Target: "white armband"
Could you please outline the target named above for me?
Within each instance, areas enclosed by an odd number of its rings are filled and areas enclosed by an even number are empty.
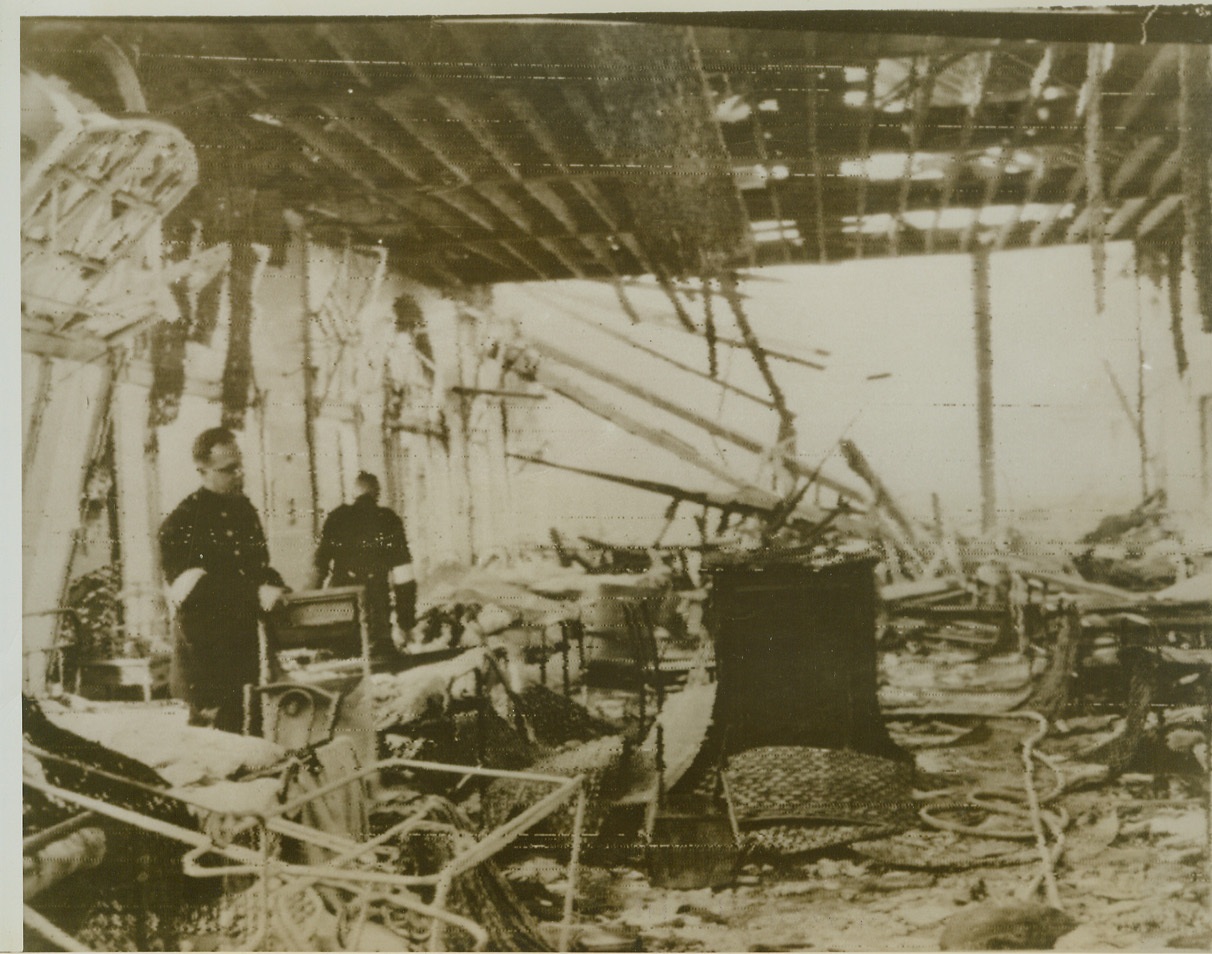
[[[258,599],[262,611],[268,613],[277,606],[286,591],[281,587],[275,586],[268,584],[262,584],[258,590]]]
[[[168,596],[171,607],[175,610],[179,608],[200,580],[207,572],[201,568],[195,567],[183,571],[168,588]]]
[[[402,564],[392,568],[390,572],[390,578],[392,585],[398,586],[415,581],[415,572],[412,564]]]

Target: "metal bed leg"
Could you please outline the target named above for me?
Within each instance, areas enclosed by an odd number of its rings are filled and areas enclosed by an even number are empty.
[[[570,857],[567,874],[567,887],[565,893],[563,915],[560,928],[557,950],[561,952],[569,951],[571,942],[572,920],[578,875],[579,859],[587,798],[584,781],[579,786],[574,818]]]

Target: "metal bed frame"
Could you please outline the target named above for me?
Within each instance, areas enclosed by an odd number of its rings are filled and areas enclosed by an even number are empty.
[[[574,902],[587,798],[583,776],[567,777],[395,758],[378,761],[265,812],[241,813],[241,820],[222,840],[25,775],[24,784],[65,802],[189,846],[182,859],[184,874],[198,879],[247,874],[257,879],[249,894],[256,897],[256,929],[243,949],[260,950],[273,925],[292,943],[298,940],[281,905],[286,894],[324,885],[354,894],[362,903],[348,949],[355,950],[372,903],[381,902],[422,915],[430,919],[429,950],[444,951],[447,927],[462,929],[474,939],[474,950],[485,950],[490,939],[481,924],[445,908],[455,879],[487,860],[576,796],[562,918],[559,926],[558,951],[567,951],[571,942]],[[427,816],[438,803],[433,796],[423,797],[416,811],[374,838],[361,842],[295,822],[286,817],[314,801],[385,770],[393,769],[546,784],[553,789],[517,816],[478,837]],[[437,872],[423,875],[405,875],[357,864],[392,839],[417,830],[450,834],[456,841],[456,852]],[[324,864],[285,863],[271,854],[272,835],[289,838],[337,853]],[[168,797],[211,815],[214,810],[191,800],[78,763],[27,744],[25,749],[40,759],[51,759],[115,779],[163,798]],[[88,950],[26,905],[25,923],[38,932],[55,931],[55,942],[71,950]],[[257,848],[234,844],[232,838],[254,832]],[[417,888],[433,888],[433,901],[427,904],[415,894]],[[219,856],[229,864],[203,865],[206,856]],[[467,847],[457,848],[458,835],[473,839]]]

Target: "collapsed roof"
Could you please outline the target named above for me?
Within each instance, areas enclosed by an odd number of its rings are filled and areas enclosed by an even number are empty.
[[[1206,147],[1207,129],[1184,121],[1182,69],[1208,87],[1206,46],[1139,41],[1138,20],[1069,15],[1064,31],[1044,14],[1021,14],[1018,19],[836,12],[750,18],[661,22],[434,18],[25,20],[21,51],[26,68],[61,76],[111,114],[133,108],[111,48],[126,50],[149,115],[180,127],[199,152],[199,185],[171,217],[165,237],[185,243],[193,220],[224,228],[239,219],[254,241],[281,246],[284,208],[304,213],[312,230],[385,245],[395,268],[420,281],[445,286],[574,277],[608,279],[647,273],[667,281],[752,265],[1128,238],[1174,244],[1184,230],[1184,151]],[[1156,14],[1153,38],[1206,41],[1206,21],[1180,9]]]

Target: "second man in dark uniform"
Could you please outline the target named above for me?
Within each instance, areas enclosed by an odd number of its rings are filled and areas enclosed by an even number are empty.
[[[372,655],[377,660],[388,660],[397,654],[392,640],[391,605],[394,596],[397,624],[406,634],[414,624],[417,593],[410,552],[401,518],[393,510],[378,505],[379,481],[373,474],[362,472],[357,476],[357,499],[333,510],[326,519],[314,560],[313,587],[361,585],[365,588],[366,609]]]

